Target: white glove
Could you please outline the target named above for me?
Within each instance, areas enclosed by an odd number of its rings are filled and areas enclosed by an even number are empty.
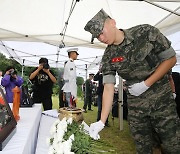
[[[146,85],[144,81],[143,81],[139,83],[136,83],[128,87],[128,90],[131,95],[138,96],[145,92],[149,87],[147,86]]]
[[[99,121],[91,124],[89,129],[89,133],[90,137],[91,137],[95,140],[101,139],[100,138],[100,137],[98,133],[103,129],[105,125],[104,124],[100,119]]]
[[[173,94],[174,100],[176,97],[176,93],[174,91]]]

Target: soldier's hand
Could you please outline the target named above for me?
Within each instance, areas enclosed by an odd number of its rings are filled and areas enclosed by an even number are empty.
[[[96,140],[100,139],[99,132],[103,129],[105,125],[104,124],[100,119],[99,121],[91,124],[89,130],[89,135],[95,140]]]
[[[139,83],[136,83],[128,87],[128,90],[130,94],[134,96],[138,96],[145,92],[149,87],[147,86],[146,85],[144,81],[143,81]]]

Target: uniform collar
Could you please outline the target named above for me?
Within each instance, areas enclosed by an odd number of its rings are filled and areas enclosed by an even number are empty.
[[[68,59],[72,62],[75,61],[71,58]]]
[[[124,33],[124,39],[122,43],[120,44],[123,46],[131,43],[134,39],[132,35],[128,29],[124,30],[126,29],[119,29],[122,30]]]

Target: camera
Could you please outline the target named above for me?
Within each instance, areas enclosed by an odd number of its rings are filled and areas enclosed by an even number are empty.
[[[44,69],[49,69],[50,67],[48,63],[44,63],[43,66]]]
[[[9,71],[10,75],[13,75],[14,71],[13,69]]]

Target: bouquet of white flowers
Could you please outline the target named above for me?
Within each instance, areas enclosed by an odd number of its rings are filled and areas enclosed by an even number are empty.
[[[49,154],[74,154],[74,153],[78,154],[89,153],[89,151],[92,139],[90,137],[86,132],[84,129],[84,125],[82,124],[80,125],[76,122],[72,120],[72,118],[67,119],[65,118],[64,118],[60,121],[59,119],[55,121],[55,122],[52,126],[50,131],[51,137],[47,139],[47,140],[49,147]]]
[[[67,119],[65,116],[61,121],[59,119],[55,121],[51,128],[50,133],[51,137],[47,139],[47,142],[49,146],[49,150],[48,154],[90,154],[107,153],[112,154],[114,151],[113,147],[108,144],[108,143],[102,141],[93,140],[89,135],[87,130],[86,130],[89,126],[84,122],[81,123],[83,124],[79,124],[78,122],[72,120],[72,118]]]

